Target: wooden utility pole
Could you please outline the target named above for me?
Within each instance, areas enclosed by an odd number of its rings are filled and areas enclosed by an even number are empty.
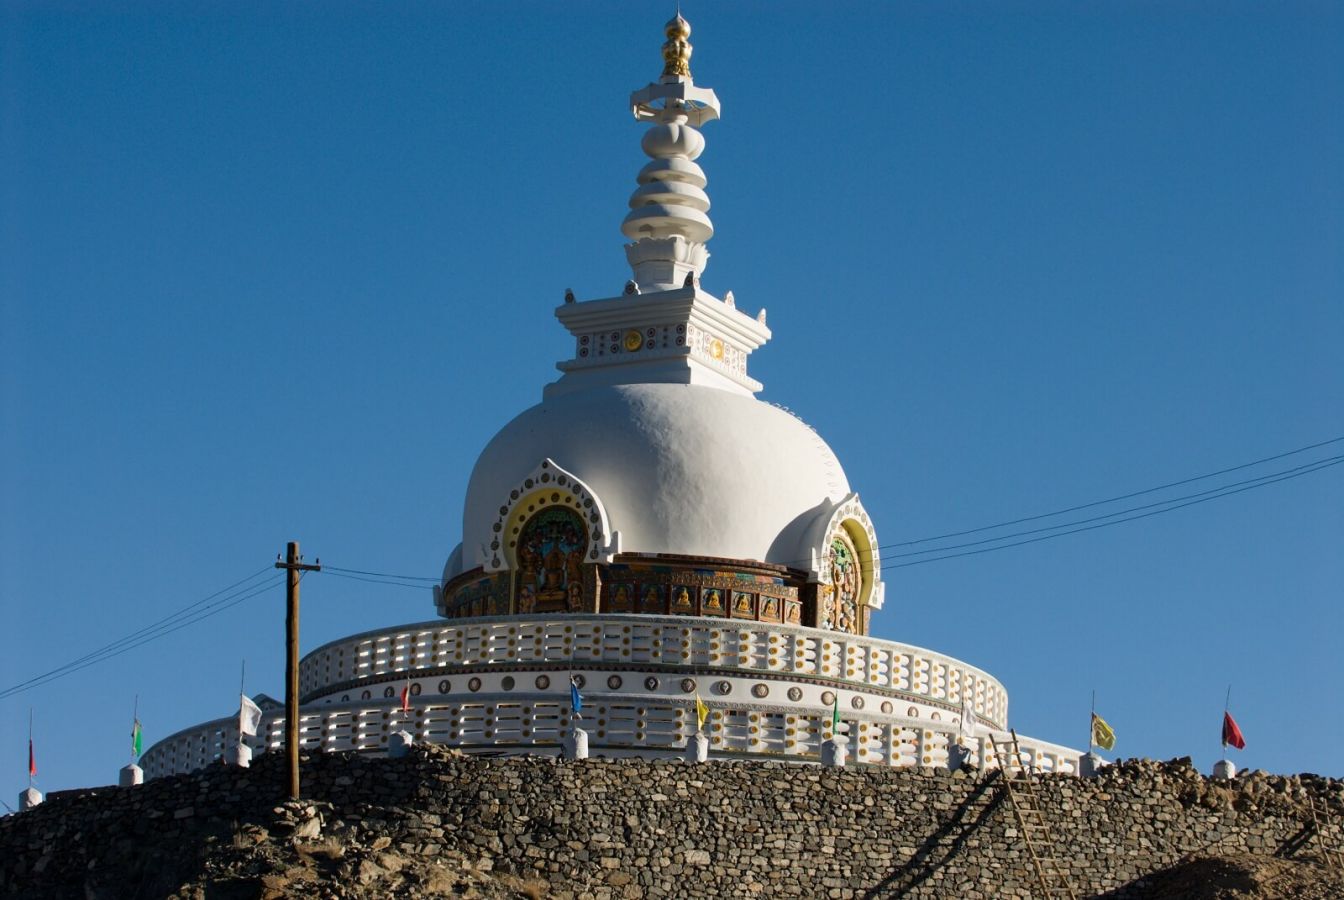
[[[309,565],[302,562],[298,542],[288,542],[285,562],[277,561],[274,568],[287,570],[286,647],[286,677],[285,692],[286,720],[285,741],[289,763],[290,798],[296,800],[300,798],[299,754],[299,702],[298,683],[299,583],[302,572],[321,570],[320,563]]]

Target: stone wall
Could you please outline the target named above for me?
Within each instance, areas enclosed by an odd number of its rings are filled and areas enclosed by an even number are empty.
[[[304,762],[305,813],[283,805],[285,770],[279,755],[263,756],[249,771],[215,766],[194,775],[173,776],[139,786],[53,800],[29,812],[0,819],[0,896],[164,896],[207,872],[212,854],[238,845],[243,833],[290,834],[395,852],[403,860],[457,859],[485,870],[544,881],[550,896],[821,896],[1026,897],[1041,894],[997,775],[903,768],[828,769],[771,763],[687,763],[633,760],[484,759],[460,756],[440,747],[416,748],[404,759],[344,754],[315,755]],[[1202,777],[1185,762],[1134,761],[1109,768],[1097,780],[1045,775],[1038,788],[1078,895],[1142,896],[1144,876],[1197,854],[1317,854],[1320,845],[1309,834],[1309,795],[1327,816],[1325,838],[1338,849],[1344,812],[1344,783],[1311,776],[1273,777],[1257,773],[1224,783]],[[349,858],[333,879],[351,887],[374,882],[387,868]]]

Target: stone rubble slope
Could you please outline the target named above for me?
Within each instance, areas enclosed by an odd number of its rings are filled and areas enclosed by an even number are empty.
[[[778,763],[716,762],[696,766],[674,761],[468,757],[443,747],[417,746],[401,760],[340,753],[304,756],[304,799],[284,802],[285,762],[279,754],[264,755],[248,770],[216,765],[195,774],[51,799],[34,810],[0,819],[0,896],[73,898],[508,897],[603,898],[646,897],[1033,897],[1041,893],[996,773],[870,767],[834,769]],[[1283,777],[1254,772],[1228,782],[1204,778],[1184,760],[1165,763],[1134,759],[1109,767],[1096,780],[1044,775],[1037,786],[1064,862],[1080,897],[1344,897],[1344,874],[1328,868],[1322,845],[1339,850],[1344,829],[1344,783],[1309,775]],[[1310,799],[1327,818],[1323,837],[1310,832]]]

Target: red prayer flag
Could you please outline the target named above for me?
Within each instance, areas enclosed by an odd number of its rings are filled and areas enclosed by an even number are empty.
[[[30,737],[29,742],[29,776],[32,777],[37,775],[37,769],[35,763],[35,759],[32,741]]]
[[[408,683],[403,689],[401,693],[401,700],[402,704],[401,708],[403,712],[410,712],[410,686]]]
[[[1239,750],[1245,748],[1245,742],[1242,733],[1237,724],[1228,712],[1225,711],[1224,719],[1222,729],[1222,742],[1223,746],[1230,745]]]

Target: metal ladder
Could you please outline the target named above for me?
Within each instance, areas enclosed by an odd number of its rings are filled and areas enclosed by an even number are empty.
[[[1316,798],[1308,792],[1307,796],[1313,834],[1317,839],[1325,865],[1328,870],[1339,870],[1344,869],[1344,863],[1341,859],[1340,851],[1327,843],[1325,830],[1322,823],[1325,812],[1318,807]]]
[[[1066,871],[1056,858],[1053,839],[1036,790],[1033,768],[1023,765],[1017,734],[1012,730],[1010,739],[1001,740],[991,737],[998,761],[1003,788],[1014,812],[1021,836],[1041,885],[1044,897],[1066,897],[1070,900],[1078,900]]]

